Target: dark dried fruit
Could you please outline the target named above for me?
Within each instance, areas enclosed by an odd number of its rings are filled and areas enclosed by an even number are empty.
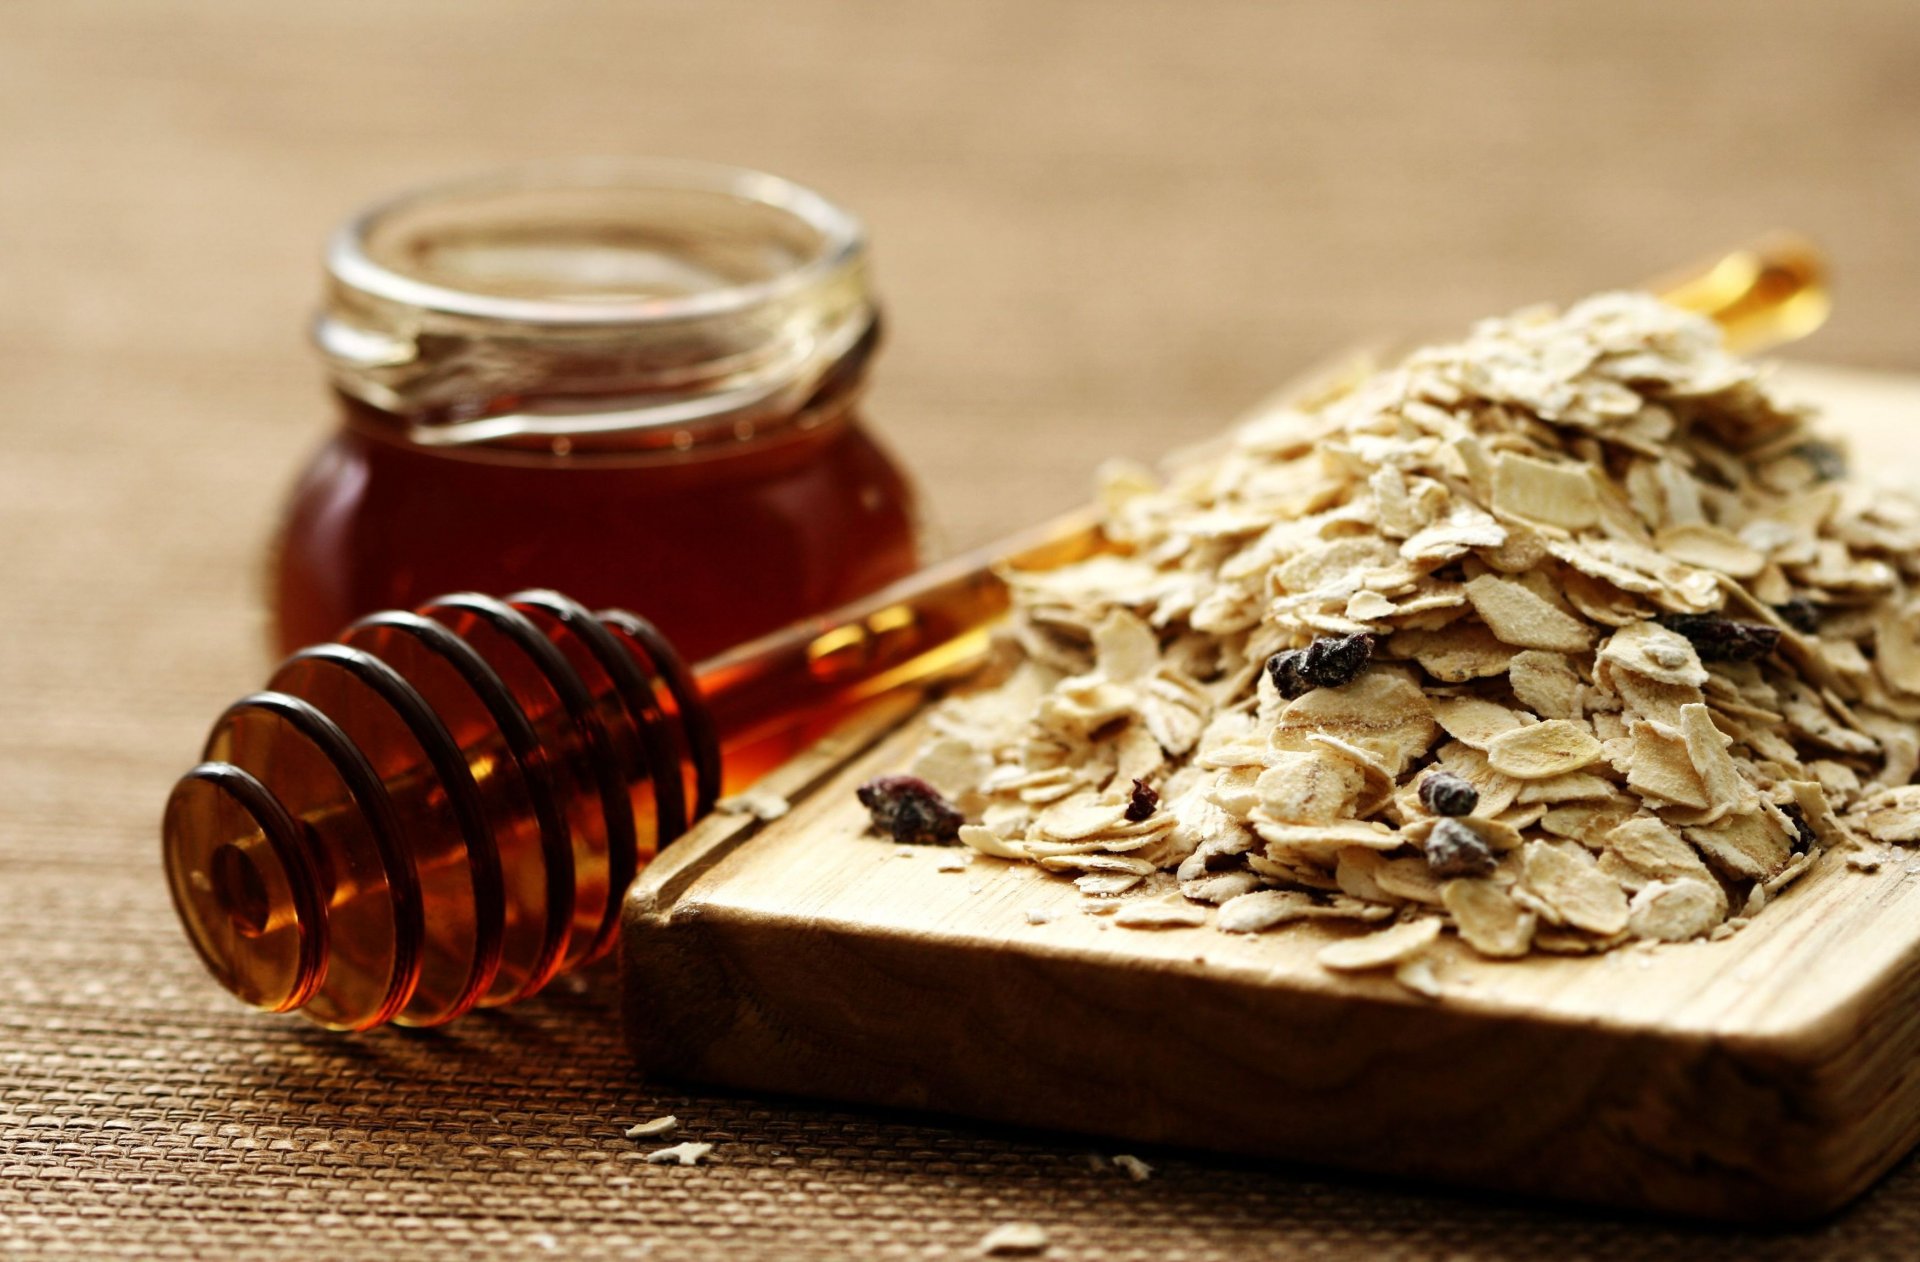
[[[1160,801],[1160,794],[1144,781],[1139,779],[1133,779],[1131,793],[1124,817],[1128,822],[1137,823],[1147,820],[1154,812]]]
[[[1285,650],[1270,657],[1266,665],[1267,672],[1277,692],[1283,699],[1292,700],[1304,695],[1313,688],[1297,673],[1298,662],[1302,654],[1300,650]]]
[[[1440,878],[1479,877],[1491,874],[1496,866],[1495,856],[1485,840],[1473,829],[1453,818],[1443,818],[1437,821],[1424,846],[1425,855],[1431,874]]]
[[[1845,453],[1831,443],[1818,440],[1811,440],[1793,447],[1791,454],[1799,457],[1811,466],[1819,481],[1831,481],[1843,478],[1848,474],[1848,462]]]
[[[1766,656],[1777,644],[1781,634],[1778,628],[1758,623],[1738,621],[1708,614],[1670,614],[1659,618],[1660,624],[1682,635],[1692,643],[1702,662],[1751,662]]]
[[[855,795],[869,811],[874,829],[905,845],[954,845],[964,818],[934,787],[918,777],[907,775],[891,775],[876,778],[858,787]]]
[[[1788,803],[1780,806],[1780,810],[1792,823],[1795,833],[1795,837],[1791,845],[1793,853],[1805,853],[1817,843],[1817,837],[1802,808],[1798,803]]]
[[[1422,804],[1436,815],[1449,817],[1468,816],[1478,805],[1479,797],[1477,789],[1463,777],[1448,771],[1434,771],[1426,776],[1419,785],[1418,796]]]
[[[1272,656],[1267,663],[1267,670],[1279,695],[1288,700],[1293,700],[1316,688],[1339,688],[1351,682],[1365,669],[1373,654],[1375,637],[1363,633],[1354,635],[1318,637],[1303,649],[1285,650]]]
[[[1805,596],[1795,596],[1787,601],[1773,607],[1782,620],[1795,630],[1805,634],[1814,634],[1818,632],[1821,615],[1820,606]]]

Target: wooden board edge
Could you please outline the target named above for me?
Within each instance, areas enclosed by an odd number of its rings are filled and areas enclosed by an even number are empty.
[[[796,803],[842,770],[847,764],[904,725],[918,713],[927,699],[923,691],[906,689],[869,700],[794,757],[773,770],[755,784],[754,794]],[[636,879],[624,898],[623,920],[646,916],[668,907],[692,885],[770,822],[748,811],[715,811],[661,852]]]
[[[700,985],[698,961],[689,961],[678,967],[653,957],[660,927],[693,914],[678,903],[696,883],[754,837],[770,822],[748,811],[716,811],[662,851],[637,878],[623,899],[618,960],[622,996],[631,996],[638,986],[651,995],[669,991],[665,1009],[697,1032],[717,1017]],[[858,757],[911,720],[926,703],[924,690],[905,689],[869,700],[798,754],[764,776],[755,786],[755,793],[792,802],[802,800]],[[628,1003],[622,1021],[631,1038],[637,1024]]]
[[[1863,1149],[1857,1127],[1872,1124],[1853,1088],[1876,1072],[1848,1056],[1834,1090],[1805,1088],[1836,1081],[1835,1064],[1803,1061],[1800,1047],[1741,1046],[1700,1034],[1675,1037],[1416,1007],[1383,998],[1257,992],[1235,984],[981,947],[965,950],[839,930],[797,939],[792,927],[697,903],[641,927],[625,992],[631,1049],[647,1074],[769,1092],[1297,1161],[1592,1204],[1749,1222],[1800,1223],[1833,1213],[1871,1185],[1912,1142],[1902,1129]],[[1868,1059],[1912,1062],[1920,1037],[1911,1024]],[[1910,1080],[1877,1114],[1912,1117],[1917,1100]],[[1343,1050],[1347,1072],[1327,1075],[1329,1044]],[[1210,1067],[1203,1083],[1168,1079],[1201,1063]],[[1488,1044],[1508,1049],[1499,1060],[1473,1059]]]

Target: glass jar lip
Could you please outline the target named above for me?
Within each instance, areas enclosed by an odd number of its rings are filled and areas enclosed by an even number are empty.
[[[597,327],[669,324],[744,313],[821,283],[829,276],[857,264],[865,250],[866,230],[860,219],[807,186],[754,169],[693,160],[650,157],[592,157],[541,160],[418,186],[368,206],[342,224],[329,239],[325,267],[339,284],[382,301],[458,318],[537,326]],[[374,260],[367,247],[372,234],[389,219],[437,202],[479,195],[559,188],[665,190],[731,197],[786,212],[819,235],[818,245],[803,261],[766,278],[681,294],[624,301],[584,302],[487,294],[428,282]]]

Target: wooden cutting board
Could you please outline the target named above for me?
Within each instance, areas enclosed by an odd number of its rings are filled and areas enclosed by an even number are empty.
[[[1142,1142],[1188,1145],[1570,1199],[1713,1217],[1784,1220],[1825,1214],[1855,1197],[1920,1139],[1920,850],[1863,873],[1830,856],[1731,938],[1588,957],[1486,962],[1449,937],[1442,953],[1443,998],[1420,998],[1385,976],[1332,975],[1315,963],[1316,950],[1356,929],[1310,922],[1244,937],[1205,927],[1134,931],[1093,913],[1069,881],[1014,863],[949,850],[899,847],[870,833],[853,787],[906,765],[918,738],[918,696],[881,701],[763,782],[793,807],[777,821],[718,814],[668,850],[638,881],[627,902],[623,964],[628,1038],[646,1072],[705,1083],[955,1114]],[[1791,376],[1854,442],[1858,467],[1909,482],[1920,401],[1918,380],[1797,368]]]

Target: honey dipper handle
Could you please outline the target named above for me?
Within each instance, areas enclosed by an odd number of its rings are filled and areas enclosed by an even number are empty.
[[[696,676],[714,722],[729,748],[897,687],[957,673],[978,662],[988,649],[990,627],[1010,606],[1001,569],[1046,569],[1087,558],[1106,547],[1095,513],[1083,508],[981,549],[943,561],[851,604],[735,647],[696,666]]]
[[[1646,286],[1671,304],[1708,317],[1721,326],[1729,349],[1741,354],[1754,354],[1808,336],[1823,324],[1831,308],[1828,271],[1824,256],[1808,239],[1789,232],[1776,231],[1691,270],[1660,277]]]

